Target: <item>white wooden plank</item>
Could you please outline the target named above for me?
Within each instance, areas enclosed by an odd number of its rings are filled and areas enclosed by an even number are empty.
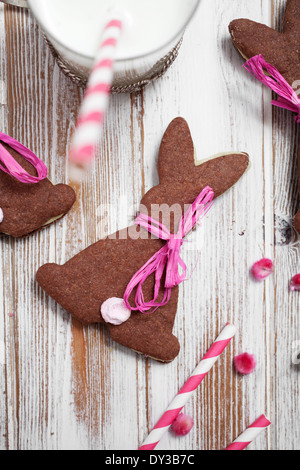
[[[15,319],[9,315],[15,311],[15,304],[12,294],[14,282],[13,281],[13,261],[11,251],[14,243],[6,238],[1,245],[1,271],[3,274],[3,283],[1,291],[1,307],[0,311],[1,317],[1,367],[0,373],[1,377],[0,384],[1,389],[0,416],[1,421],[0,430],[0,448],[5,448],[16,445],[17,432],[16,399],[17,401],[16,390],[15,346]],[[6,47],[6,37],[4,29],[4,8],[2,4],[0,12],[2,34],[0,40],[1,97],[0,114],[1,112],[1,126],[4,132],[7,132],[8,124],[7,93],[7,74],[5,53]]]

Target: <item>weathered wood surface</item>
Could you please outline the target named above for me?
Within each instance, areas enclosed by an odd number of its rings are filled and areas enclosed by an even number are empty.
[[[105,136],[98,149],[98,157],[90,177],[79,190],[77,205],[67,217],[43,231],[23,240],[1,238],[0,243],[0,267],[2,274],[0,295],[0,449],[137,449],[226,322],[231,321],[239,328],[236,338],[186,406],[186,412],[195,418],[195,428],[183,439],[168,433],[161,442],[158,449],[190,450],[223,448],[263,412],[270,417],[273,426],[251,445],[251,449],[300,449],[299,367],[292,362],[296,342],[300,340],[299,296],[288,292],[289,279],[299,271],[299,241],[290,224],[298,205],[296,170],[297,128],[290,113],[270,108],[271,94],[241,68],[242,61],[230,43],[227,26],[232,18],[245,17],[280,27],[285,0],[202,0],[197,16],[187,32],[178,60],[165,76],[138,95],[113,96],[105,124]],[[105,234],[126,226],[130,221],[143,194],[158,181],[156,162],[161,137],[169,122],[178,115],[185,117],[190,125],[199,159],[223,151],[239,150],[250,153],[252,167],[239,183],[215,204],[197,236],[200,260],[191,279],[180,287],[180,298],[174,332],[181,341],[181,353],[174,363],[163,365],[138,355],[112,342],[103,327],[82,327],[40,290],[34,281],[37,268],[45,262],[63,262]],[[43,158],[54,183],[67,181],[65,157],[83,93],[60,71],[46,45],[37,24],[25,11],[0,4],[0,116],[1,130],[17,138]],[[262,284],[253,283],[248,272],[253,262],[267,255],[275,260],[275,274]],[[256,354],[258,363],[255,373],[247,378],[236,375],[232,367],[232,356],[245,351]],[[191,271],[195,263],[195,251],[185,251],[185,259]],[[109,217],[103,221],[105,205],[109,206]],[[121,202],[121,211],[111,210]],[[126,216],[126,205],[131,209]]]

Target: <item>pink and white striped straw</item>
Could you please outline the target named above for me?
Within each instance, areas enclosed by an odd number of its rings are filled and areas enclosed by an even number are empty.
[[[236,333],[236,329],[233,325],[228,323],[201,361],[190,377],[180,390],[163,415],[139,449],[140,450],[153,450],[157,445],[166,431],[168,430],[183,408],[188,400],[203,380]]]
[[[79,114],[74,135],[69,154],[69,161],[73,167],[84,168],[88,167],[93,159],[98,139],[100,134],[108,105],[110,92],[114,74],[114,65],[117,47],[126,18],[122,12],[113,11],[110,17],[115,16],[108,21],[103,32],[102,41],[91,72]],[[73,175],[77,172],[73,172]]]
[[[250,444],[251,444],[260,433],[270,426],[271,422],[264,416],[266,415],[261,415],[258,419],[243,432],[233,443],[226,448],[226,450],[242,450],[246,448]]]

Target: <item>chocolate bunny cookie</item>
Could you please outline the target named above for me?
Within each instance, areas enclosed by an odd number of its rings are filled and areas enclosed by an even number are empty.
[[[37,271],[37,281],[44,290],[74,317],[85,324],[104,323],[100,307],[109,299],[123,299],[126,288],[132,277],[164,244],[163,240],[151,238],[146,230],[142,228],[137,229],[133,226],[119,232],[90,246],[63,265],[46,264]],[[141,212],[148,211],[156,221],[163,222],[160,208],[164,205],[175,208],[175,213],[170,223],[170,234],[177,232],[178,219],[186,205],[190,205],[201,191],[208,185],[213,189],[215,197],[219,197],[236,183],[248,168],[249,162],[248,154],[242,153],[224,154],[200,163],[195,160],[195,149],[187,123],[183,118],[177,118],[171,122],[165,133],[160,147],[158,165],[160,183],[145,194],[141,202]],[[163,362],[170,362],[178,355],[180,347],[178,340],[172,333],[178,303],[178,285],[173,290],[169,302],[152,313],[142,313],[138,311],[132,311],[127,320],[120,324],[107,323],[111,337],[115,341],[138,352]],[[154,276],[150,276],[144,286],[144,299],[150,299],[154,288]]]

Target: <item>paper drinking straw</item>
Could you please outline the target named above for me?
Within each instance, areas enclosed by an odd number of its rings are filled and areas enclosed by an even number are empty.
[[[75,167],[83,169],[88,167],[93,159],[97,142],[101,133],[102,126],[108,105],[111,86],[113,81],[113,71],[117,47],[123,27],[127,19],[126,13],[115,10],[109,15],[109,19],[104,29],[103,34],[102,41],[91,72],[80,110],[72,143],[69,154],[70,169],[71,173],[70,177],[76,180],[80,173],[75,171]]]
[[[233,443],[226,448],[226,450],[242,450],[246,448],[262,431],[269,427],[271,423],[265,416],[266,415],[261,415],[258,419],[241,434]]]
[[[228,323],[218,337],[187,381],[180,390],[152,431],[138,450],[153,450],[157,445],[166,431],[168,430],[188,400],[192,395],[224,350],[234,336],[237,329],[232,325]]]

